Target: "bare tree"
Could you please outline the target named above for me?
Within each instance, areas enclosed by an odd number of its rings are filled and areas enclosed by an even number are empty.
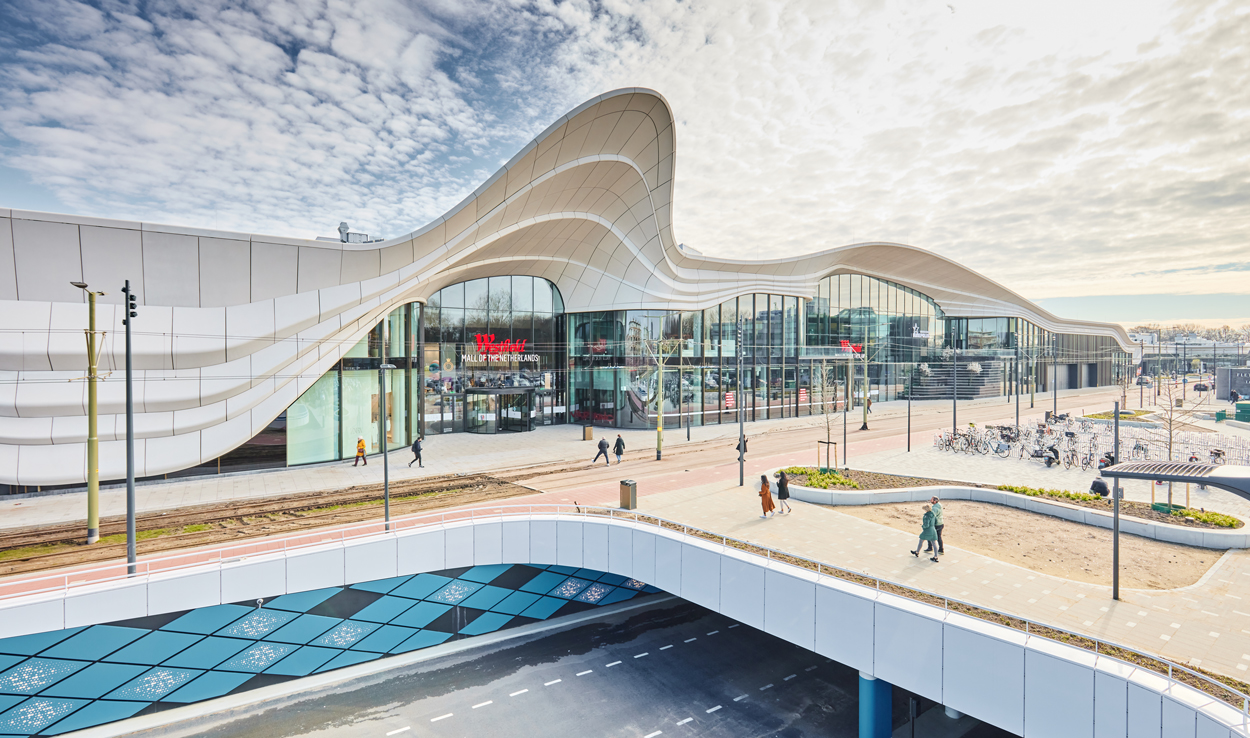
[[[1154,441],[1164,447],[1167,461],[1181,461],[1176,458],[1178,435],[1190,427],[1194,418],[1196,407],[1184,405],[1182,390],[1177,384],[1171,381],[1164,381],[1159,388],[1159,399],[1162,404],[1157,410],[1155,416],[1155,428],[1150,431],[1150,435]],[[1172,484],[1168,484],[1168,505],[1172,505]]]

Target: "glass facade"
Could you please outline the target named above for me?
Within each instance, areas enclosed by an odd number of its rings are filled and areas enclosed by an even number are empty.
[[[351,459],[361,437],[369,455],[382,450],[382,414],[387,418],[387,448],[403,448],[418,434],[514,432],[568,422],[627,428],[654,428],[661,416],[669,428],[736,422],[739,408],[748,421],[834,412],[872,400],[976,398],[1114,384],[1129,371],[1130,358],[1111,337],[1052,333],[1016,317],[949,317],[933,299],[915,290],[866,275],[840,273],[820,279],[814,295],[747,294],[698,311],[626,310],[565,314],[560,290],[542,278],[510,276],[484,278],[446,286],[423,304],[414,303],[395,308],[260,434],[222,457],[168,477]],[[385,364],[386,393],[383,398],[380,368]]]
[[[423,311],[420,349],[423,356],[423,424],[425,434],[460,432],[490,433],[531,430],[535,426],[563,423],[567,418],[567,370],[565,361],[564,308],[559,290],[545,279],[523,276],[508,276],[479,279],[445,287],[428,300]]]

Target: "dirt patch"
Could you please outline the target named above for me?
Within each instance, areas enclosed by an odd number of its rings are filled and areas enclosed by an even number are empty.
[[[249,538],[302,532],[322,527],[365,522],[383,517],[382,484],[371,484],[324,492],[239,502],[224,510],[216,504],[143,515],[137,523],[137,553],[141,556],[187,548],[232,542]],[[0,535],[0,576],[124,558],[126,548],[124,528],[124,517],[102,520],[105,534],[96,545],[87,546],[81,539],[81,526],[53,526],[16,530]],[[479,475],[474,477],[412,480],[391,484],[391,514],[397,516],[491,502],[512,497],[535,494],[536,490],[494,477]],[[72,531],[72,537],[65,537],[66,530]]]
[[[829,490],[877,490],[935,486],[960,486],[993,489],[1001,489],[994,485],[962,482],[886,474],[849,469],[837,471],[839,475],[856,483],[858,487],[832,485]],[[1181,516],[1176,516],[1154,510],[1149,504],[1121,500],[1121,515],[1156,522],[1186,527],[1219,530],[1230,530],[1234,528],[1212,524]],[[1112,503],[1109,499],[1079,500],[1065,497],[1056,501],[1066,504],[1095,509],[1108,513],[1112,513]],[[789,474],[791,484],[806,486],[807,475]],[[1243,527],[1245,522],[1238,520],[1237,528]],[[1038,499],[1048,499],[1047,495]]]
[[[944,543],[1044,574],[1089,583],[1109,586],[1111,582],[1111,531],[999,505],[962,501],[943,501]],[[1121,584],[1127,588],[1150,589],[1172,589],[1195,584],[1221,556],[1221,552],[1177,545],[1125,534],[1121,538]],[[833,510],[918,535],[923,512],[920,502],[863,506],[838,506]]]

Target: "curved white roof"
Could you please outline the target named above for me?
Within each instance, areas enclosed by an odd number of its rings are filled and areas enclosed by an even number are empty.
[[[100,371],[115,371],[100,386],[101,479],[124,477],[123,360],[119,286],[128,278],[141,298],[134,347],[138,379],[136,408],[138,473],[142,476],[177,470],[215,458],[253,436],[300,395],[391,309],[408,301],[422,301],[447,284],[487,276],[532,274],[557,284],[568,312],[615,309],[702,309],[743,293],[766,292],[812,297],[819,279],[833,273],[864,273],[911,287],[933,298],[951,316],[1014,316],[1054,331],[1112,336],[1128,351],[1131,343],[1120,326],[1060,319],[1004,287],[944,257],[904,244],[863,243],[796,257],[751,261],[720,259],[677,247],[672,225],[675,142],[671,110],[661,95],[648,89],[621,89],[596,97],[564,115],[450,212],[412,234],[375,243],[349,244],[0,209],[0,306],[6,318],[0,337],[0,482],[30,485],[64,484],[85,480],[85,385],[76,380],[86,370],[82,332],[87,320],[83,294],[69,282],[83,281],[108,292],[98,309],[98,328],[106,331]]]

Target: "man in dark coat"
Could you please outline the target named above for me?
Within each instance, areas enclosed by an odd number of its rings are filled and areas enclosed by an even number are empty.
[[[418,436],[414,441],[411,448],[414,458],[409,464],[409,468],[413,462],[419,463],[419,468],[423,468],[422,457],[422,450],[421,437]]]
[[[621,462],[621,458],[625,449],[625,444],[621,435],[619,433],[618,435],[613,448],[613,452],[616,456],[618,461],[618,466]]]
[[[608,441],[604,438],[601,438],[598,444],[598,452],[592,461],[593,465],[601,455],[605,460],[605,465],[610,465],[608,453],[609,447]]]

